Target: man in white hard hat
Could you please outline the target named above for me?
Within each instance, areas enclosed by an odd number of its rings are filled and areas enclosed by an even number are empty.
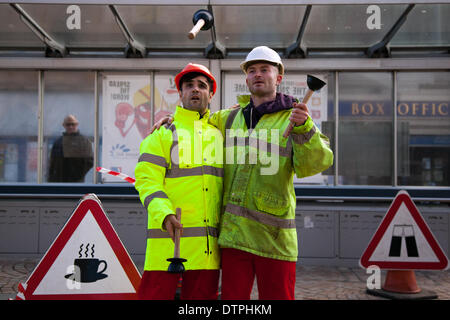
[[[222,110],[213,114],[209,122],[219,128],[226,139],[224,155],[233,155],[233,162],[227,157],[224,167],[225,171],[223,205],[219,234],[219,243],[222,255],[222,299],[249,299],[256,275],[260,299],[294,299],[297,255],[298,256],[295,216],[296,199],[293,183],[294,173],[299,178],[314,175],[323,171],[332,165],[333,154],[329,147],[329,141],[313,123],[305,104],[297,103],[294,97],[277,92],[277,86],[281,83],[284,73],[284,66],[278,53],[264,45],[253,49],[241,64],[241,68],[246,75],[246,82],[251,95],[238,97],[240,108]],[[277,170],[266,170],[270,164],[266,161],[269,156],[277,155]],[[291,120],[296,124],[288,138],[283,138],[283,133]],[[248,142],[244,145],[237,143],[229,143],[237,140]],[[254,155],[257,151],[258,156],[256,162]],[[244,157],[245,163],[240,161]]]
[[[219,230],[219,244],[221,248],[222,266],[222,300],[249,300],[255,276],[257,279],[259,299],[267,300],[295,299],[296,262],[298,254],[295,218],[296,199],[293,184],[294,173],[299,178],[315,175],[325,170],[332,165],[333,157],[328,138],[322,134],[312,121],[305,104],[297,103],[293,97],[277,92],[277,86],[281,83],[284,73],[284,66],[278,53],[264,45],[253,49],[241,64],[241,68],[246,75],[246,82],[251,95],[238,97],[239,108],[221,110],[211,115],[209,122],[218,128],[225,138],[224,159],[224,183],[223,206]],[[282,136],[291,121],[295,122],[295,126],[287,139]],[[266,159],[276,159],[275,166]],[[276,170],[265,170],[272,165]]]

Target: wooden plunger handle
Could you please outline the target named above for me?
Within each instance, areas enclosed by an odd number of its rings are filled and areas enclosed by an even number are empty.
[[[179,258],[180,256],[180,242],[181,230],[177,228],[176,228],[174,232],[175,232],[174,239],[174,258]],[[176,219],[179,221],[181,221],[181,208],[176,208]]]
[[[203,19],[199,19],[195,25],[191,30],[188,35],[189,39],[194,39],[201,29],[205,24],[205,20]]]
[[[292,121],[291,120],[288,126],[283,134],[283,137],[286,138],[288,137],[291,131],[295,125],[296,124]],[[314,91],[310,89],[308,89],[305,96],[304,97],[302,101],[302,103],[306,104],[308,102]]]

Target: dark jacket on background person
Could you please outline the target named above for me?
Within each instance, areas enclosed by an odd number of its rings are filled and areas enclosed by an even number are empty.
[[[83,182],[86,174],[93,166],[93,158],[92,145],[90,140],[82,135],[78,132],[71,134],[63,133],[63,135],[57,139],[53,145],[50,157],[50,162],[48,178],[48,182]]]

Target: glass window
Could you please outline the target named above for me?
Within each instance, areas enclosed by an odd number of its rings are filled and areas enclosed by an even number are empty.
[[[450,4],[416,4],[413,10],[408,15],[408,17],[405,22],[395,35],[390,43],[391,47],[400,46],[410,47],[417,46],[448,46],[450,42],[450,38],[449,34],[450,28],[450,22],[448,18],[450,15]]]
[[[0,4],[0,46],[3,48],[14,48],[16,49],[21,47],[29,49],[34,48],[43,50],[45,47],[44,43],[34,34],[20,18],[16,11],[8,4]]]
[[[38,72],[30,71],[0,71],[0,182],[37,182],[37,162],[38,104]]]
[[[449,72],[401,72],[397,73],[398,89],[397,115],[398,119],[398,185],[435,186],[450,186],[450,76]]]
[[[127,44],[119,27],[116,22],[112,13],[108,6],[94,5],[79,5],[63,4],[59,5],[55,4],[50,5],[46,4],[21,4],[21,7],[52,37],[58,42],[68,47],[72,50],[79,48],[108,48],[115,47],[122,48]],[[30,30],[31,36],[34,36]],[[17,16],[17,12],[13,15]]]
[[[227,48],[250,48],[261,45],[265,45],[274,48],[287,47],[295,42],[304,14],[306,6],[214,6],[214,20],[217,27],[217,36],[219,41]]]
[[[44,144],[43,149],[44,181],[51,182],[93,182],[93,144],[95,111],[94,92],[94,84],[95,74],[91,72],[80,72],[52,71],[44,73]]]
[[[392,185],[392,164],[393,152],[392,143],[393,139],[392,128],[393,113],[392,108],[392,73],[357,73],[347,72],[339,74],[339,125],[338,132],[339,160],[338,164],[339,184],[350,185]]]
[[[306,47],[329,48],[367,47],[381,40],[386,33],[391,28],[407,7],[407,5],[376,5],[379,9],[381,24],[379,27],[370,27],[372,19],[373,13],[367,13],[368,5],[353,5],[334,5],[312,6],[311,13],[305,31],[303,40]],[[319,21],[322,23],[313,23],[313,21]]]
[[[151,49],[184,48],[205,48],[211,40],[210,31],[200,31],[193,42],[187,36],[188,32],[193,28],[192,18],[195,12],[202,7],[185,5],[175,7],[163,5],[159,6],[155,5],[148,6],[140,5],[134,5],[130,6],[124,5],[117,5],[116,9],[126,24],[130,31],[140,43]]]
[[[322,133],[326,135],[329,139],[330,143],[330,147],[334,154],[334,159],[338,158],[337,157],[335,149],[336,134],[335,133],[335,77],[334,73],[330,73],[324,80],[327,82],[326,86],[321,90],[325,90],[327,93],[327,116],[321,120],[320,129]],[[324,183],[327,185],[335,185],[335,161],[333,161],[333,165],[328,169],[321,173],[325,177]],[[318,121],[314,119],[315,124],[318,125]]]

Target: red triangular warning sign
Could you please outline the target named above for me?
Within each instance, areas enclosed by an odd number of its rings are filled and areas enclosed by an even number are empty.
[[[404,269],[409,270],[416,269],[439,270],[448,268],[448,259],[438,243],[409,195],[406,191],[402,190],[397,195],[393,201],[388,211],[368,245],[360,260],[360,265],[365,268],[374,265],[386,269]]]
[[[25,300],[36,299],[103,299],[137,299],[137,292],[141,277],[137,269],[106,215],[97,197],[93,194],[84,196],[60,232],[23,287],[22,295]]]

